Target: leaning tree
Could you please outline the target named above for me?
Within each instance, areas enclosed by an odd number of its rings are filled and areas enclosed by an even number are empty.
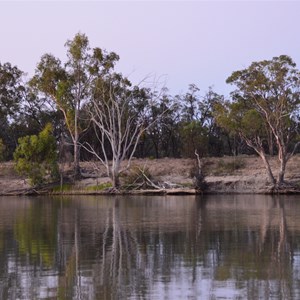
[[[232,94],[232,101],[236,106],[238,102],[241,109],[238,114],[241,118],[241,126],[237,129],[242,137],[247,143],[251,147],[262,157],[268,170],[268,173],[274,188],[281,188],[284,184],[284,177],[287,163],[295,152],[299,144],[298,139],[298,123],[300,103],[300,73],[296,67],[296,65],[290,57],[285,55],[281,55],[270,60],[265,60],[258,62],[254,62],[246,69],[233,72],[231,76],[227,79],[227,83],[234,84],[237,88]],[[262,154],[264,150],[263,144],[263,140],[270,141],[270,134],[273,136],[280,165],[277,180],[266,162],[266,157]]]

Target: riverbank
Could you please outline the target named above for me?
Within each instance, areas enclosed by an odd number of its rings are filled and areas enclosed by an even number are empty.
[[[262,194],[270,192],[265,170],[259,157],[255,156],[241,156],[233,157],[207,158],[203,159],[205,178],[207,185],[206,193],[215,193]],[[134,171],[139,170],[143,170],[151,180],[152,187],[150,183],[144,190],[136,189],[125,189],[122,193],[165,194],[192,194],[199,193],[194,189],[192,173],[195,166],[195,160],[191,159],[182,159],[164,158],[162,159],[136,159],[132,161],[132,169],[122,176],[121,180],[125,185],[130,186],[130,180],[133,181]],[[10,195],[36,193],[69,194],[101,194],[110,192],[109,185],[110,181],[105,172],[105,168],[98,163],[90,162],[81,162],[82,174],[82,179],[72,184],[66,179],[62,185],[58,184],[38,191],[31,188],[27,179],[18,175],[15,171],[13,166],[13,162],[0,163],[0,195]],[[300,183],[300,155],[295,155],[287,165],[286,180],[294,184]],[[62,165],[61,168],[65,175],[65,179],[70,174],[71,166],[66,165]],[[276,158],[271,158],[270,163],[273,169],[277,166]],[[289,192],[298,193],[297,189]]]

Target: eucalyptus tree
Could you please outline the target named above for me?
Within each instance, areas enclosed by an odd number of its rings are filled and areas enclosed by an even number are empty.
[[[262,160],[267,172],[268,177],[271,183],[275,186],[276,181],[265,151],[265,141],[267,137],[267,127],[265,121],[257,111],[246,104],[249,104],[242,101],[235,101],[233,102],[225,101],[222,103],[220,103],[216,106],[215,113],[217,123],[225,129],[230,133],[239,135],[240,138],[245,141],[248,146],[254,150],[259,155]]]
[[[264,135],[257,132],[255,145],[247,139],[248,134],[242,134],[242,136],[251,147],[264,159],[261,154],[263,141],[270,133],[273,135],[278,154],[278,158],[280,165],[277,179],[270,178],[275,188],[280,188],[284,183],[284,177],[287,163],[297,149],[299,142],[293,143],[295,139],[298,140],[298,131],[297,133],[300,103],[300,73],[296,67],[296,65],[290,57],[285,55],[281,55],[270,60],[265,60],[258,62],[253,62],[248,68],[238,71],[233,72],[231,76],[227,79],[227,83],[233,84],[238,88],[232,93],[234,103],[244,103],[244,107],[248,108],[239,112],[244,122],[246,117],[251,134],[259,129],[256,127],[265,127],[258,130],[263,130]],[[241,134],[242,130],[240,127],[239,131]]]
[[[114,67],[115,62],[119,59],[118,55],[113,52],[109,53],[99,48],[90,48],[88,37],[84,34],[78,33],[72,40],[68,40],[65,45],[67,52],[67,61],[63,64],[60,59],[55,57],[51,54],[47,54],[43,55],[36,69],[35,74],[30,83],[32,87],[37,89],[48,98],[62,113],[64,117],[65,123],[71,137],[74,149],[74,177],[80,176],[79,155],[79,141],[80,135],[86,128],[82,121],[81,116],[82,110],[91,97],[91,88],[95,79],[101,77],[106,76]]]
[[[85,149],[94,155],[106,168],[107,174],[111,179],[114,188],[118,189],[120,186],[120,174],[130,167],[131,161],[139,143],[141,137],[154,123],[158,121],[163,112],[156,116],[156,118],[152,118],[150,111],[157,103],[159,96],[148,88],[143,88],[136,86],[132,86],[129,80],[120,74],[115,73],[105,78],[99,77],[94,86],[94,93],[89,110],[90,118],[95,129],[96,136],[101,147],[101,151],[97,151],[88,143],[84,144]],[[122,164],[127,158],[127,165]]]
[[[2,64],[0,62],[0,113],[1,119],[4,118],[10,117],[14,115],[18,112],[20,105],[20,101],[22,93],[24,89],[22,82],[22,78],[23,72],[16,67],[11,65],[10,63],[6,63]]]
[[[11,125],[16,119],[19,115],[21,111],[21,105],[24,98],[23,96],[25,88],[23,81],[23,72],[16,67],[7,62],[8,63],[0,64],[0,137],[3,139],[3,143],[9,146],[5,149],[9,152],[15,147],[16,141],[13,141],[13,138],[11,130]]]

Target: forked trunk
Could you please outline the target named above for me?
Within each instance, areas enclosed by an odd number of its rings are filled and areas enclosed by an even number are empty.
[[[110,176],[112,181],[112,185],[114,189],[119,189],[120,187],[120,178],[119,174],[120,164],[121,163],[113,161],[113,164],[111,168],[111,172]]]
[[[262,159],[267,172],[268,177],[272,185],[275,187],[276,183],[276,180],[271,169],[269,162],[266,157],[264,152],[262,151],[260,151],[259,154]]]

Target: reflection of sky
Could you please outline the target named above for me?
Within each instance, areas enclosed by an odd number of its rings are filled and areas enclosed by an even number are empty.
[[[215,296],[219,299],[233,299],[237,296],[241,295],[243,291],[236,288],[234,280],[218,281],[214,280],[214,269],[212,266],[216,263],[212,261],[208,264],[212,267],[206,268],[200,265],[195,268],[185,267],[183,262],[181,267],[174,270],[168,281],[156,281],[154,285],[153,284],[150,299],[214,299]],[[210,251],[207,256],[213,259],[214,255],[214,251]]]

